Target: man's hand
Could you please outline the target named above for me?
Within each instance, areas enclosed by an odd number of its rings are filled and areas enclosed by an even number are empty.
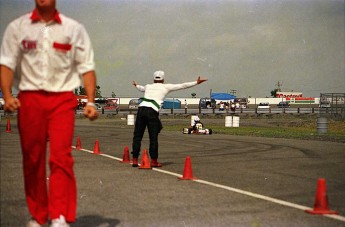
[[[93,104],[94,100],[96,85],[96,76],[95,71],[90,71],[83,74],[83,78],[84,86],[87,98],[88,98],[88,102],[85,107],[84,110],[84,116],[88,118],[90,119],[88,120],[93,120],[97,119],[98,115],[95,104],[94,103]]]
[[[95,107],[91,106],[85,106],[84,111],[84,116],[88,118],[88,119],[92,121],[97,119],[98,117],[98,113]]]
[[[200,77],[200,75],[197,79],[197,84],[200,84],[208,80],[206,79],[208,78],[202,79]]]
[[[5,112],[9,112],[12,113],[20,107],[20,103],[19,99],[18,99],[14,97],[10,97],[5,100],[5,103],[4,108]]]
[[[132,85],[136,87],[137,83],[134,81],[133,80]]]
[[[5,102],[4,109],[7,113],[8,112],[12,113],[20,107],[20,101],[16,98],[12,96],[12,93],[11,88],[13,84],[14,73],[13,70],[4,65],[0,65],[0,85],[1,85],[0,89],[2,90],[3,98]]]

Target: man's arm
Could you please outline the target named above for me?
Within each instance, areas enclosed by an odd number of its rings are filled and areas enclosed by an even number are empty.
[[[136,83],[138,82],[134,81],[133,80],[132,85],[135,86],[139,91],[144,92],[145,91],[145,87],[141,85],[140,85]]]
[[[208,80],[206,79],[201,79],[200,76],[199,76],[196,81],[181,83],[183,84],[166,84],[167,89],[169,89],[169,91],[173,91],[189,88],[202,83]]]
[[[88,101],[87,105],[85,107],[84,111],[84,115],[91,120],[93,120],[97,119],[98,115],[95,104],[94,103],[96,87],[96,76],[95,71],[90,71],[82,75],[83,76],[84,86]]]
[[[0,65],[0,84],[3,95],[4,101],[5,101],[4,110],[9,112],[13,112],[20,107],[20,101],[16,98],[12,96],[12,88],[14,73],[11,69],[3,65]]]

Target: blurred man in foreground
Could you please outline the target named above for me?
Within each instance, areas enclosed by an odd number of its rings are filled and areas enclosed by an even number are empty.
[[[22,16],[10,23],[5,31],[1,47],[0,64],[1,69],[0,80],[5,104],[4,109],[8,112],[18,111],[18,122],[23,158],[23,167],[26,199],[29,211],[32,217],[26,226],[31,227],[40,226],[48,222],[50,217],[52,227],[61,227],[66,226],[75,221],[77,201],[76,196],[77,191],[73,165],[74,161],[71,152],[74,129],[74,111],[77,105],[77,101],[73,93],[74,89],[80,86],[82,78],[88,98],[88,102],[84,110],[84,115],[92,121],[98,117],[94,102],[96,82],[95,67],[91,43],[87,33],[83,26],[77,22],[59,13],[56,9],[56,0],[35,0],[36,8],[30,13]],[[13,83],[15,70],[19,76],[19,93],[18,98],[12,97],[11,90]],[[49,137],[49,160],[50,174],[47,179],[46,166],[47,141]]]

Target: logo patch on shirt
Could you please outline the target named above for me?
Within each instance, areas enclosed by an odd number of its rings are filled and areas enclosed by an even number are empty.
[[[54,48],[59,51],[66,52],[71,50],[72,46],[72,45],[67,43],[67,44],[60,43],[54,42],[53,45]]]
[[[37,41],[27,40],[23,40],[22,43],[22,45],[25,50],[29,50],[36,49],[37,47]]]

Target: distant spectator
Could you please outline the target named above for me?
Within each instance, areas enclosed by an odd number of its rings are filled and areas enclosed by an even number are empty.
[[[185,104],[184,108],[187,109],[188,109],[188,104],[186,98],[185,100]]]
[[[223,102],[221,101],[219,105],[221,105],[219,107],[219,111],[224,111],[224,106],[225,106]]]

